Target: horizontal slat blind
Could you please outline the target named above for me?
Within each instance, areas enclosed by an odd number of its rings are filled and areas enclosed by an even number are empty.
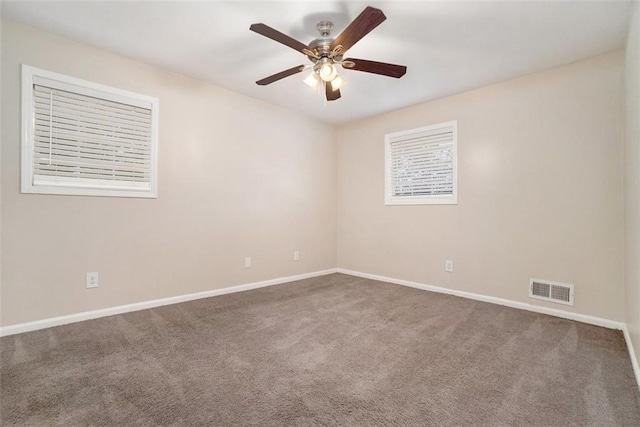
[[[33,169],[34,183],[47,183],[70,184],[87,187],[141,190],[149,190],[151,186],[152,110],[141,107],[107,100],[37,84],[33,84]]]
[[[451,126],[434,130],[392,136],[389,140],[390,191],[392,197],[452,196],[454,189],[454,134]]]

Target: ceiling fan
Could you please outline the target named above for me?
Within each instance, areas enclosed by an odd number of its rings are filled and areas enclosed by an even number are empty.
[[[311,74],[303,80],[310,86],[315,87],[320,83],[325,85],[326,101],[334,101],[341,97],[340,90],[343,80],[338,74],[337,66],[352,70],[366,72],[397,78],[402,77],[406,72],[406,66],[352,58],[344,58],[344,53],[385,20],[387,19],[382,10],[368,6],[359,16],[354,19],[340,35],[334,38],[330,36],[334,23],[327,21],[322,21],[315,26],[320,33],[320,37],[306,45],[262,23],[250,25],[250,30],[276,41],[304,54],[311,61],[312,65],[299,65],[257,81],[257,85],[267,85],[305,70],[312,69]]]

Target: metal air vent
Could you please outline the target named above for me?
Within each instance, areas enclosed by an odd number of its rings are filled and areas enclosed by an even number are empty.
[[[531,278],[529,281],[529,297],[572,306],[574,305],[574,287],[572,284],[568,284]]]

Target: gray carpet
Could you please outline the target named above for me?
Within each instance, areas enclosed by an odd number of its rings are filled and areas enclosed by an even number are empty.
[[[617,331],[485,303],[337,274],[283,285],[105,318],[1,338],[1,414],[3,425],[125,426],[188,425],[330,426],[511,425],[565,426],[572,425],[640,425],[640,397],[622,334]]]

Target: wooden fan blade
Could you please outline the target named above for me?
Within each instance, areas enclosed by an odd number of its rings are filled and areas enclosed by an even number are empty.
[[[332,50],[339,45],[343,46],[342,54],[343,53],[354,45],[367,34],[387,19],[386,17],[380,9],[374,8],[369,6],[357,17],[353,20],[345,30],[335,39],[331,45]]]
[[[275,74],[255,82],[259,85],[267,85],[284,78],[298,73],[304,70],[304,65],[300,65]]]
[[[325,89],[326,97],[327,101],[334,101],[340,98],[341,94],[339,89],[333,90],[332,90],[330,82],[325,82]]]
[[[406,73],[407,67],[405,66],[380,62],[365,60],[352,58],[348,58],[343,61],[352,61],[355,65],[347,69],[377,74],[396,78],[400,78]]]
[[[258,23],[250,25],[250,30],[262,35],[291,48],[302,53],[304,49],[308,49],[308,46],[296,40],[291,37],[276,30],[262,23]]]

